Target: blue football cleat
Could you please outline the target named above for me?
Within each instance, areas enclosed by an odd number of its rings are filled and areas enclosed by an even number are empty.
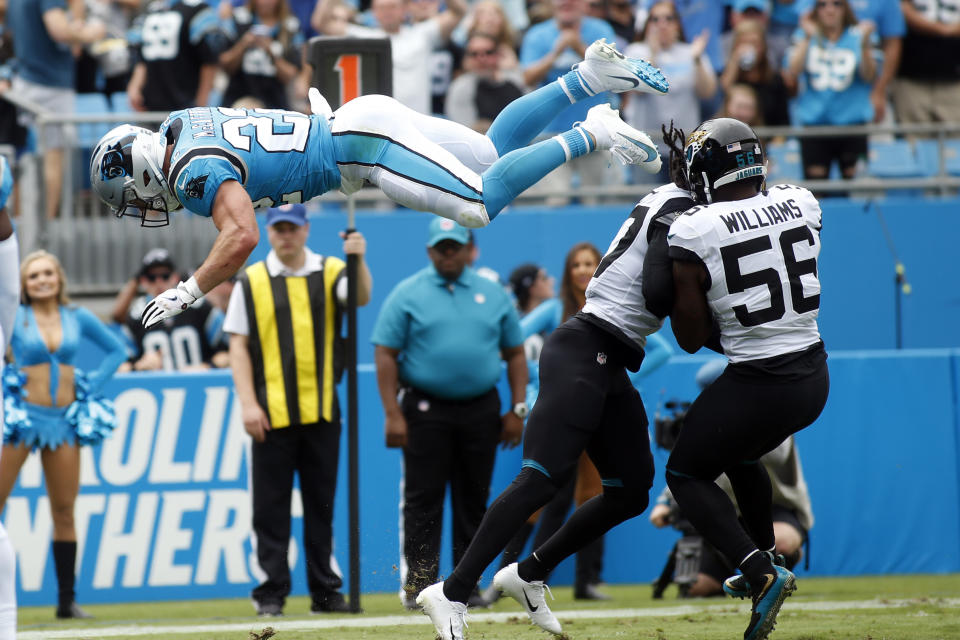
[[[774,628],[777,615],[786,597],[796,590],[795,577],[793,573],[781,566],[774,566],[776,574],[769,574],[765,576],[766,582],[761,589],[753,591],[753,603],[750,622],[744,633],[744,640],[766,640]]]

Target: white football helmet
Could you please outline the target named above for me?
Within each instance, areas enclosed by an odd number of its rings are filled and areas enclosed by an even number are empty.
[[[131,216],[140,218],[142,226],[163,226],[169,223],[169,213],[182,207],[169,185],[162,168],[166,150],[166,141],[164,136],[141,127],[129,125],[120,125],[103,136],[92,154],[90,169],[91,185],[103,202],[112,208],[116,217]]]

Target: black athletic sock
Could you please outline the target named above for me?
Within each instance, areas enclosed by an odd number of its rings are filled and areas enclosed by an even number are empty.
[[[557,490],[555,486],[544,474],[525,467],[511,484],[489,507],[464,555],[454,570],[444,581],[443,592],[448,599],[465,604],[484,570],[496,557],[517,531],[535,511],[548,502]]]
[[[765,576],[771,574],[775,573],[771,559],[767,553],[757,550],[751,554],[741,563],[739,567],[741,571],[746,577],[752,588],[766,584]]]
[[[77,546],[76,541],[53,541],[52,546],[58,589],[58,601],[61,606],[67,606],[75,600],[75,569]]]
[[[647,491],[632,490],[608,487],[604,489],[604,493],[592,498],[576,509],[567,522],[549,540],[536,550],[535,557],[532,555],[519,564],[520,577],[526,580],[543,580],[564,559],[600,537],[614,526],[643,512],[648,502]]]
[[[500,568],[503,568],[514,562],[517,562],[525,547],[535,526],[528,521],[524,523],[507,544],[503,551],[501,558]]]

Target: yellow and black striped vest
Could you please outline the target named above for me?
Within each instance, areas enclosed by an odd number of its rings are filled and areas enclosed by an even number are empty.
[[[341,335],[341,316],[335,298],[335,284],[346,263],[334,256],[322,259],[322,269],[305,276],[270,276],[264,261],[258,262],[245,269],[239,280],[243,289],[249,326],[249,350],[252,362],[254,384],[259,404],[266,412],[273,428],[324,421],[333,422],[340,419],[335,386],[343,372],[344,341]]]

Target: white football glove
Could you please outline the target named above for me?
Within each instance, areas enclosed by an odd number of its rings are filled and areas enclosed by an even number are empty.
[[[203,295],[193,277],[186,282],[180,282],[177,287],[166,290],[151,300],[146,306],[141,317],[141,322],[144,328],[149,328],[168,318],[172,318],[185,310]]]

